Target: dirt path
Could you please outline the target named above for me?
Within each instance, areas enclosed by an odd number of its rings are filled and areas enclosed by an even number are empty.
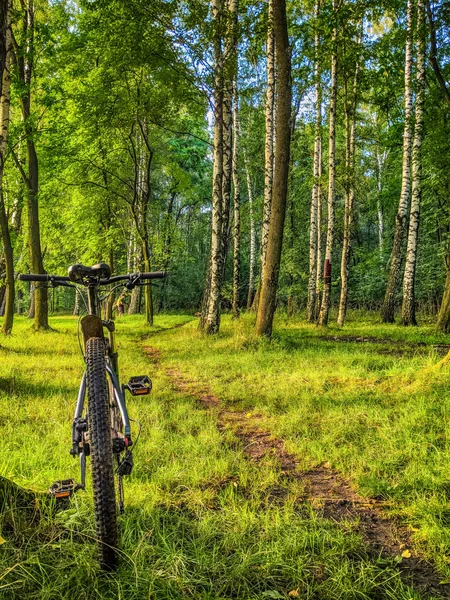
[[[312,506],[326,518],[339,522],[343,520],[355,522],[355,528],[364,538],[374,556],[382,555],[392,557],[403,557],[399,568],[403,580],[426,597],[431,596],[450,599],[450,584],[440,584],[441,579],[432,566],[416,553],[412,547],[411,533],[408,528],[388,518],[385,508],[386,504],[376,499],[360,497],[348,481],[326,463],[320,465],[306,472],[299,470],[299,462],[295,456],[287,451],[283,440],[272,435],[261,427],[262,419],[260,415],[238,411],[230,411],[223,405],[222,400],[208,389],[199,385],[185,377],[177,369],[165,369],[166,374],[170,377],[175,390],[195,398],[201,406],[217,413],[217,425],[220,430],[230,430],[242,443],[245,455],[256,464],[266,457],[276,457],[281,476],[290,479],[301,481],[305,490],[304,497],[298,500],[311,502]],[[143,350],[155,365],[161,363],[161,352],[156,348],[147,345]]]

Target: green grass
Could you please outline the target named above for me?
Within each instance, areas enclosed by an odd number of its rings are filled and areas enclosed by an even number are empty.
[[[196,319],[181,328],[163,330],[193,318],[184,315],[158,316],[157,327],[146,331],[140,317],[127,317],[117,323],[122,378],[147,373],[155,384],[151,396],[129,399],[130,415],[144,425],[135,453],[135,468],[126,488],[126,513],[120,519],[123,556],[118,573],[106,577],[96,568],[92,502],[89,492],[79,492],[68,510],[57,513],[42,499],[35,514],[9,502],[0,517],[0,534],[6,541],[0,547],[0,598],[51,599],[55,598],[194,599],[204,600],[286,598],[293,589],[304,599],[417,599],[421,596],[401,583],[395,561],[372,556],[351,524],[334,525],[299,502],[301,484],[285,482],[271,460],[257,466],[247,461],[235,437],[217,431],[214,415],[199,408],[190,396],[174,391],[165,368],[175,367],[191,380],[206,383],[229,407],[259,413],[268,429],[283,439],[306,468],[326,460],[350,478],[363,494],[381,496],[392,503],[392,511],[414,527],[417,547],[435,560],[444,578],[450,577],[450,532],[448,419],[450,407],[447,393],[450,377],[446,370],[429,370],[439,357],[413,342],[446,343],[446,337],[434,335],[431,326],[412,329],[379,325],[370,316],[349,322],[344,331],[333,327],[326,331],[279,317],[272,342],[252,338],[252,317],[246,316],[237,323],[224,316],[221,335],[209,339],[199,334]],[[54,480],[78,475],[78,465],[69,455],[72,416],[83,365],[75,334],[76,320],[70,317],[53,317],[51,333],[31,333],[29,320],[18,318],[13,335],[0,341],[0,475],[34,491],[45,492]],[[331,334],[397,339],[394,355],[389,344],[338,342],[319,339]],[[142,349],[149,345],[162,349],[162,364],[150,363]],[[284,486],[287,500],[282,507],[270,501],[271,489]]]

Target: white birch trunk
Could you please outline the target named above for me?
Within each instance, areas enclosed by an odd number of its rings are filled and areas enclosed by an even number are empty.
[[[263,270],[264,271],[268,241],[271,212],[274,169],[274,122],[275,100],[275,44],[273,22],[273,4],[274,0],[269,0],[268,15],[268,25],[266,54],[267,66],[267,80],[265,114],[265,159],[264,182],[264,197],[260,252],[260,277],[255,298],[254,308],[257,310],[258,306]]]
[[[321,307],[319,317],[319,325],[324,326],[328,325],[328,318],[331,305],[331,268],[334,233],[334,214],[335,192],[335,144],[336,122],[337,86],[337,29],[335,26],[332,37],[333,51],[331,59],[331,83],[329,113],[329,168],[328,199],[327,203],[328,209],[327,234],[324,267],[324,284]],[[333,9],[336,14],[337,8],[337,0],[333,0]]]
[[[345,194],[344,225],[344,235],[341,262],[341,288],[338,317],[337,322],[340,327],[344,325],[347,309],[348,293],[349,264],[351,248],[351,238],[354,215],[355,181],[355,139],[356,119],[358,80],[360,63],[357,55],[353,80],[353,85],[350,98],[348,98],[347,84],[345,85],[346,91],[346,113],[345,117],[346,135],[346,171]],[[358,46],[361,40],[359,38]]]
[[[423,134],[425,83],[425,9],[423,0],[417,0],[417,71],[416,75],[417,87],[415,111],[415,125],[412,155],[412,192],[410,216],[405,269],[404,273],[403,286],[402,321],[403,325],[417,325],[415,310],[415,277],[417,258],[417,250],[420,208],[422,189],[422,169],[421,150]]]
[[[213,0],[213,17],[216,28],[214,44],[215,71],[214,94],[214,157],[213,178],[211,255],[209,283],[210,287],[207,301],[206,316],[204,323],[205,332],[210,334],[219,332],[220,322],[220,307],[221,285],[223,270],[223,244],[222,240],[223,224],[223,201],[222,197],[223,189],[223,58],[221,34],[219,24],[222,18],[223,6],[223,0]]]
[[[403,253],[404,240],[406,232],[406,222],[410,193],[411,140],[412,136],[412,89],[411,85],[412,67],[412,33],[414,0],[408,0],[407,13],[407,32],[405,56],[405,115],[403,149],[402,176],[402,186],[396,218],[394,240],[391,255],[389,275],[381,316],[384,323],[393,323],[395,314],[395,303],[397,290],[400,278]]]
[[[322,99],[321,88],[321,76],[319,60],[319,55],[320,37],[318,31],[317,19],[319,15],[320,5],[319,0],[317,0],[315,8],[316,29],[315,38],[315,63],[314,67],[315,73],[315,109],[316,113],[315,126],[312,199],[310,212],[309,261],[309,274],[308,289],[307,312],[307,320],[312,323],[315,319],[317,296],[317,274],[320,263],[317,262],[318,258],[318,215],[321,151],[321,129],[322,125],[321,110]]]
[[[239,302],[240,274],[240,185],[238,169],[238,155],[240,130],[239,125],[237,76],[234,81],[233,106],[233,178],[234,196],[233,194],[234,206],[233,242],[233,317],[238,318],[240,313]]]
[[[247,310],[251,309],[253,300],[254,290],[255,256],[256,258],[256,234],[254,218],[253,195],[250,175],[247,156],[245,152],[244,156],[247,187],[248,193],[249,209],[250,231],[250,246],[249,269],[248,298],[247,296]]]

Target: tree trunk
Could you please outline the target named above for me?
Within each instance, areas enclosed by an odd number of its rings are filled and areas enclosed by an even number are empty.
[[[450,333],[450,243],[447,250],[446,263],[447,268],[446,275],[443,298],[439,309],[436,328],[438,332],[443,333]]]
[[[244,155],[245,162],[246,180],[247,184],[249,207],[250,233],[250,246],[249,269],[249,278],[247,302],[247,310],[250,310],[252,306],[254,291],[254,282],[255,262],[256,250],[255,227],[253,205],[253,195],[250,175],[247,154]]]
[[[329,312],[331,305],[331,274],[332,256],[334,233],[334,213],[335,191],[335,144],[336,122],[337,80],[337,27],[335,26],[333,32],[332,41],[333,47],[331,61],[331,83],[329,113],[329,173],[328,196],[328,217],[326,245],[324,267],[323,292],[320,312],[319,317],[319,324],[325,327],[328,323]],[[333,9],[336,19],[337,7],[337,0],[333,0]]]
[[[348,97],[347,81],[345,85],[346,97],[345,119],[346,137],[346,156],[345,195],[344,224],[344,236],[341,261],[341,290],[337,323],[340,327],[344,325],[347,310],[348,292],[349,263],[351,248],[351,238],[354,215],[355,179],[355,138],[356,116],[358,83],[359,67],[359,56],[356,60],[351,97]]]
[[[238,169],[238,153],[239,135],[240,131],[239,126],[237,77],[236,76],[234,84],[233,123],[233,171],[234,203],[233,252],[233,318],[239,318],[240,314],[239,298],[240,278],[240,185]]]
[[[315,49],[314,65],[315,77],[316,111],[315,126],[314,149],[313,174],[313,182],[311,206],[310,212],[309,263],[308,297],[307,302],[307,320],[310,322],[315,322],[317,295],[316,284],[318,268],[320,264],[317,262],[318,258],[318,210],[320,177],[321,147],[321,132],[322,122],[321,109],[322,101],[321,76],[319,58],[320,39],[317,22],[320,8],[320,0],[316,0],[315,13],[316,28],[314,45]]]
[[[154,322],[153,298],[151,285],[145,285],[144,289],[145,301],[145,320],[148,325],[153,326]],[[144,237],[142,244],[143,262],[145,272],[150,272],[151,268],[150,263],[150,255],[148,242],[148,238]]]
[[[276,128],[275,161],[271,213],[268,240],[262,280],[261,293],[256,324],[256,335],[261,336],[270,336],[272,332],[273,320],[276,307],[276,300],[286,207],[290,157],[291,113],[291,65],[285,0],[279,0],[273,4],[273,16],[276,64],[278,77],[277,82],[278,97],[276,108]]]
[[[138,314],[140,310],[140,305],[141,287],[137,286],[132,290],[128,310],[128,315]],[[133,272],[137,272],[141,269],[142,259],[142,254],[141,247],[134,241],[133,245],[132,268]]]
[[[38,194],[39,190],[39,177],[38,160],[34,140],[35,129],[31,116],[31,83],[34,66],[33,62],[34,52],[34,6],[32,0],[27,0],[23,17],[23,30],[24,34],[23,45],[17,61],[19,79],[23,88],[20,97],[26,141],[28,174],[24,170],[19,161],[15,159],[27,189],[28,209],[28,240],[32,273],[44,274],[43,257],[41,249]],[[34,315],[34,329],[39,330],[48,329],[48,295],[47,286],[37,283],[34,287],[34,300],[32,304]]]
[[[383,254],[384,244],[384,232],[383,211],[382,202],[383,180],[383,171],[387,156],[387,151],[385,150],[382,154],[377,144],[376,154],[377,166],[377,209],[378,231],[378,238],[380,258]]]
[[[106,303],[105,320],[113,320],[113,311],[115,296],[115,292],[112,292],[107,296]],[[109,265],[111,269],[111,273],[114,273],[114,253],[112,249],[110,249],[109,256]]]
[[[316,290],[315,294],[316,298],[315,303],[314,322],[318,322],[321,303],[322,301],[322,280],[320,268],[322,261],[322,186],[321,182],[322,174],[322,135],[320,132],[319,159],[319,173],[318,178],[319,182],[317,196],[317,258],[316,263],[317,267],[316,272]]]
[[[407,30],[405,60],[405,116],[403,146],[402,183],[400,198],[396,217],[394,238],[387,286],[381,314],[383,323],[393,323],[395,315],[395,302],[400,276],[404,242],[406,231],[406,223],[410,192],[410,173],[412,126],[412,89],[411,85],[412,63],[412,29],[414,0],[408,0],[407,17]]]
[[[34,319],[35,317],[35,296],[36,298],[35,291],[35,284],[32,282],[30,285],[30,304],[28,316],[29,319]]]
[[[412,191],[410,217],[405,267],[403,283],[402,322],[405,325],[417,325],[415,310],[415,279],[420,208],[422,192],[422,169],[421,150],[423,134],[423,116],[425,89],[425,48],[426,44],[425,23],[425,10],[423,0],[417,0],[417,33],[418,37],[417,50],[417,71],[416,75],[417,87],[415,109],[415,124],[412,154]]]
[[[205,332],[209,334],[218,333],[220,325],[220,306],[223,269],[223,200],[222,196],[223,192],[224,143],[223,110],[224,95],[223,88],[223,60],[221,26],[223,15],[223,0],[213,0],[213,18],[215,27],[214,40],[215,75],[214,88],[214,157],[213,180],[212,209],[211,254],[209,288],[204,326]]]
[[[74,315],[72,316],[79,316],[80,312],[80,293],[78,289],[79,288],[76,288],[75,295],[74,309],[72,314]]]
[[[11,0],[0,0],[0,32],[1,36],[0,49],[0,228],[2,236],[6,273],[6,285],[4,316],[2,330],[3,334],[10,334],[13,326],[14,308],[14,292],[15,288],[13,250],[7,214],[4,201],[3,186],[3,177],[10,116],[10,62],[12,45],[10,16],[11,10]]]
[[[253,308],[257,313],[260,296],[262,281],[267,249],[270,223],[272,201],[274,168],[274,117],[276,92],[275,65],[274,9],[274,0],[269,0],[268,13],[267,45],[266,49],[267,67],[267,80],[265,114],[265,159],[264,182],[264,197],[260,252],[260,256],[259,279],[253,303]]]

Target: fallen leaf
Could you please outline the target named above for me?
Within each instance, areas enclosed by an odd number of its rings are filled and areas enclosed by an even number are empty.
[[[404,558],[410,558],[411,556],[411,552],[407,549],[403,551],[401,555]]]
[[[252,413],[250,412],[246,414],[246,418],[250,418],[252,415]]]
[[[298,598],[300,595],[298,590],[296,589],[292,590],[288,593],[289,598],[290,597],[293,597]]]
[[[2,544],[6,543],[6,541],[0,534],[0,545],[2,545]]]

